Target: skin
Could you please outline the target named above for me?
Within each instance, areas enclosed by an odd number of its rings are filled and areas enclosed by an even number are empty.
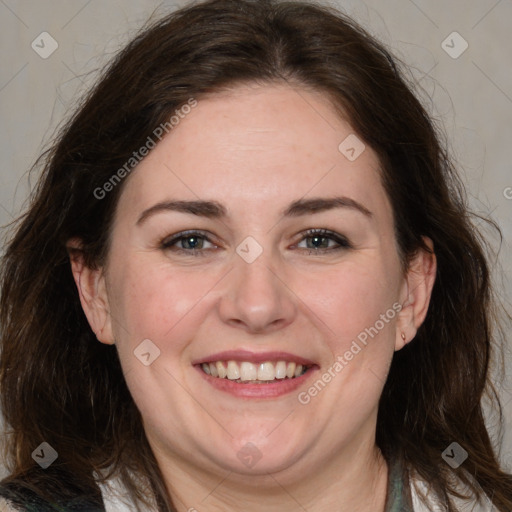
[[[242,86],[200,99],[196,108],[142,161],[125,184],[115,216],[106,268],[88,269],[78,257],[71,262],[85,313],[100,342],[116,344],[130,391],[141,412],[147,436],[178,511],[323,511],[327,510],[384,511],[388,468],[374,441],[378,402],[394,352],[413,339],[427,312],[435,274],[435,256],[420,250],[404,273],[398,258],[391,206],[380,180],[379,159],[369,147],[352,163],[337,148],[353,130],[323,95],[282,84]],[[295,392],[271,399],[239,398],[211,387],[191,362],[220,351],[237,349],[255,352],[286,351],[316,362],[316,374]],[[337,355],[343,355],[361,332],[370,327],[397,302],[404,307],[307,405],[300,404],[297,396],[332,366]],[[142,213],[159,202],[172,200],[187,201],[209,200],[222,204],[227,214],[220,219],[173,211],[161,211],[136,224]],[[295,200],[346,196],[371,211],[371,217],[354,208],[342,207],[291,217],[281,215]],[[204,230],[211,241],[198,250],[162,248],[161,241],[185,230]],[[319,237],[328,250],[319,252],[303,232],[311,228],[326,229],[348,238],[351,247],[338,249],[336,240]],[[145,339],[150,339],[162,353],[150,366],[144,366],[134,355],[133,350]],[[254,262],[248,263],[235,252],[238,245],[251,235],[264,251]],[[251,468],[244,465],[236,455],[250,441],[262,457]]]

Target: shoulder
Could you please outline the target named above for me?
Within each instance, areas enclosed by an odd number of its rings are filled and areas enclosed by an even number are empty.
[[[84,493],[74,493],[74,495],[65,499],[56,498],[52,499],[51,494],[48,496],[42,494],[35,488],[28,484],[13,481],[9,482],[0,482],[0,512],[101,512],[105,512],[104,505],[97,500]]]
[[[443,512],[446,510],[440,504],[428,483],[416,476],[410,479],[411,494],[413,507],[414,512]],[[463,500],[458,498],[453,498],[454,505],[459,512],[490,512],[495,510],[489,498],[486,497],[482,500],[478,500],[475,496],[471,497],[471,492],[461,482],[457,482],[457,490],[462,494],[468,496],[468,499]]]
[[[9,501],[4,498],[0,497],[0,512],[19,512],[20,509],[16,507]]]

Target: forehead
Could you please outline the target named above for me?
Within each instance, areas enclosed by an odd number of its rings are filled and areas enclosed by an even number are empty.
[[[242,86],[197,100],[197,106],[184,115],[173,129],[138,166],[128,181],[122,201],[133,207],[147,208],[156,200],[169,198],[192,199],[212,199],[226,204],[228,209],[247,211],[249,207],[281,210],[283,205],[306,196],[346,195],[366,204],[387,207],[385,194],[381,184],[378,158],[371,148],[363,145],[348,122],[339,115],[325,95],[286,85]]]

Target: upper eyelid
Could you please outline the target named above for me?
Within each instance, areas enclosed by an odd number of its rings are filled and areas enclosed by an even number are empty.
[[[193,235],[199,236],[203,238],[216,246],[216,242],[212,238],[212,236],[209,232],[201,230],[185,230],[165,237],[160,241],[160,245],[164,247],[170,247],[181,239],[188,237],[195,236]]]
[[[295,244],[303,242],[306,238],[314,236],[318,236],[322,238],[328,238],[336,242],[340,247],[351,248],[353,247],[352,243],[346,236],[336,232],[328,230],[320,229],[313,229],[300,233],[301,237]],[[330,248],[320,248],[314,250],[323,251],[327,251],[332,250],[337,248],[335,246]]]
[[[304,238],[311,236],[319,236],[329,238],[337,239],[349,242],[348,237],[338,232],[323,228],[310,228],[298,234]]]

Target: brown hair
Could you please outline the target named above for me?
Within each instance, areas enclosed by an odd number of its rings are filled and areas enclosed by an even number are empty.
[[[110,227],[123,182],[100,200],[94,195],[171,114],[190,99],[247,82],[267,83],[281,81],[323,92],[381,160],[383,182],[392,204],[397,242],[405,268],[414,251],[424,247],[422,235],[433,239],[438,269],[429,312],[414,341],[395,355],[380,403],[376,441],[386,457],[397,456],[433,487],[446,510],[453,511],[454,474],[478,496],[485,492],[501,512],[512,509],[512,477],[501,471],[482,415],[481,400],[489,384],[489,367],[495,311],[484,245],[470,218],[464,191],[436,129],[387,50],[347,17],[332,9],[302,2],[211,0],[176,11],[142,32],[116,57],[45,156],[45,166],[29,207],[6,248],[1,271],[0,331],[1,339],[0,385],[3,412],[8,428],[7,444],[12,481],[21,479],[49,489],[53,472],[36,471],[31,453],[43,440],[55,447],[60,455],[53,468],[72,474],[84,489],[96,490],[94,472],[108,469],[121,476],[132,497],[144,503],[144,491],[137,482],[147,481],[161,510],[174,510],[143,430],[139,413],[126,386],[115,348],[98,343],[84,316],[69,266],[68,240],[79,237],[87,265],[101,267],[108,252]],[[441,452],[455,440],[470,454],[462,466],[454,471],[442,461]]]

